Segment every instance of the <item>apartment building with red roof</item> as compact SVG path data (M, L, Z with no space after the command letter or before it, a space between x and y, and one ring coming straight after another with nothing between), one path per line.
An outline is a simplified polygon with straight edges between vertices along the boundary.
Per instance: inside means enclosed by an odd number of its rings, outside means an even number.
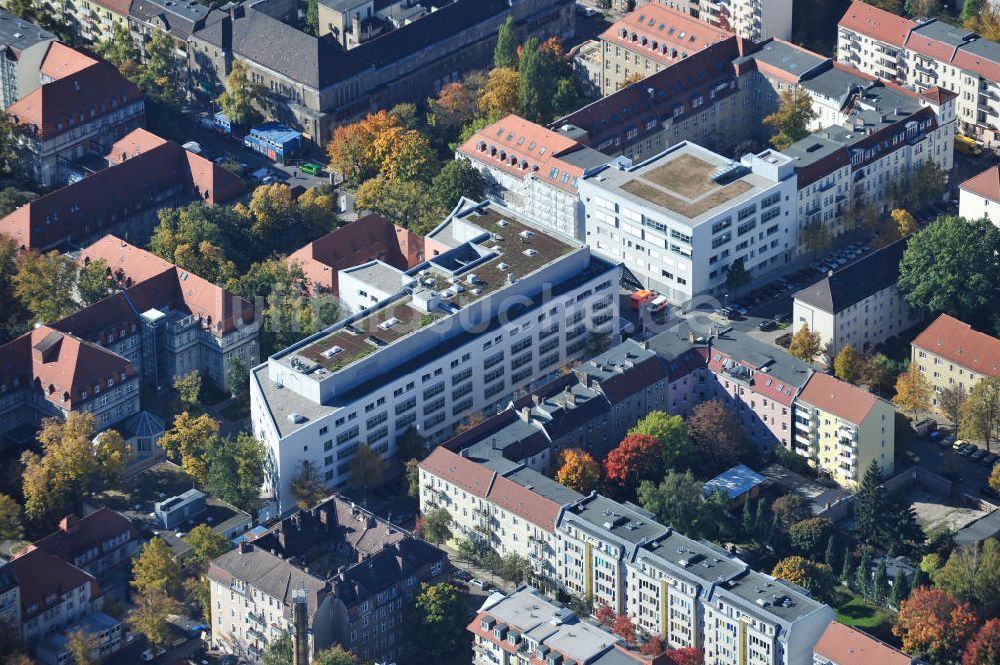
M967 29L935 19L910 20L856 0L839 22L837 56L839 61L879 78L913 87L920 93L936 86L958 95L956 110L959 131L995 143L1000 131L1000 44L984 38Z
M39 549L77 567L100 580L129 563L134 555L138 552L141 541L139 532L130 519L115 511L104 507L84 516L68 515L60 521L57 530L36 541L12 557L23 556L32 550Z
M18 431L23 432L36 429L44 417L63 418L73 410L93 413L100 429L106 428L139 411L139 383L137 369L129 360L99 345L48 325L42 325L0 347L0 435Z
M870 665L874 663L881 665L914 665L917 661L913 658L860 630L834 621L827 628L814 647L814 656L813 665Z
M369 214L326 235L313 241L289 255L286 260L289 265L296 265L302 269L313 293L324 293L339 294L339 271L377 260L403 271L413 268L424 260L424 238L375 214Z
M108 160L111 166L35 199L0 219L0 234L10 236L21 250L76 249L111 233L145 243L157 221L156 213L160 208L201 201L211 205L232 200L243 194L245 188L241 180L210 161L183 149L176 143L159 138L143 129L136 129L109 146ZM107 196L112 190L117 196Z
M956 386L968 393L981 378L1000 376L1000 339L974 329L970 325L946 314L941 314L911 342L911 362L925 377L934 389L932 404L936 407L940 406L939 393L946 388Z
M873 462L877 462L884 478L892 474L894 463L895 408L887 401L863 389L838 379L831 375L817 372L812 375L797 399L795 413L795 451L811 461L840 485L847 487L858 487L865 472Z
M18 128L21 167L25 176L47 187L65 183L74 171L69 165L74 161L87 155L105 155L115 140L145 124L144 102L137 86L123 77L112 64L102 61L97 62L40 86L8 107L5 111Z
M959 215L969 220L988 219L995 225L1000 226L1000 167L995 165L961 183L959 198Z
M588 147L571 138L512 114L474 133L456 152L456 157L466 159L483 174L489 185L488 195L512 211L553 232L582 241L585 237L582 207L579 200L578 183L583 176L610 162L612 158Z
M683 12L655 2L650 2L643 5L616 21L599 36L602 53L602 72L601 91L604 96L623 88L626 80L634 79L636 75L643 78L670 66L694 53L732 36L732 32L709 24Z

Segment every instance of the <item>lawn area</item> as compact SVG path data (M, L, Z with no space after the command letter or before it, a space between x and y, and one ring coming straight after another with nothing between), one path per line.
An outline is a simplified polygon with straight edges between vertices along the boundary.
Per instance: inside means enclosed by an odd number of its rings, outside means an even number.
M660 186L678 193L688 198L693 199L717 187L710 177L718 168L692 155L684 154L664 165L653 169L644 174L644 178Z
M881 640L898 646L899 640L891 632L893 618L891 613L870 603L842 587L837 593L847 601L835 603L836 619L843 624L857 628L872 635Z
M249 399L237 399L222 409L220 413L227 419L235 421L244 419L250 417L250 404Z

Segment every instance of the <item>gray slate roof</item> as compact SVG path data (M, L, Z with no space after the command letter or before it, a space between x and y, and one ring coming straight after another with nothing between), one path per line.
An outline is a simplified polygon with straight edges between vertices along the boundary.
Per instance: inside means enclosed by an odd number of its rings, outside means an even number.
M907 244L907 239L902 239L855 262L823 278L819 281L795 294L795 300L808 304L827 312L836 313L896 283L899 276L899 265Z

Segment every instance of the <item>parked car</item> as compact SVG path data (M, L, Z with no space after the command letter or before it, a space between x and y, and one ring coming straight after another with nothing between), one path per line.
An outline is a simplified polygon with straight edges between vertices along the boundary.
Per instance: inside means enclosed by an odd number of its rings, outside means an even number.
M958 450L963 447L971 445L968 441L960 439L954 441L952 446L954 450Z
M980 463L987 468L991 468L1000 458L1000 457L997 453L989 452L980 459Z
M464 570L460 569L456 569L454 573L454 577L459 580L468 582L472 579L472 575L468 572Z
M977 448L972 452L968 456L971 461L978 461L984 457L987 453L983 448Z
M491 588L491 585L487 582L478 578L472 578L469 582L469 584L478 588L485 591Z
M773 320L770 319L762 321L758 324L758 329L762 332L766 332L774 329L777 327L777 323Z
M925 437L937 428L937 423L932 419L926 418L912 423L912 428L917 435L921 437Z
M919 464L920 458L916 453L911 450L904 451L904 457L912 463L915 464Z
M157 656L162 655L166 651L161 647L156 647L155 650L151 648L144 651L139 655L142 661L148 662L154 660Z
M971 444L967 442L963 442L962 446L961 446L956 450L958 454L966 457L973 453L977 448Z

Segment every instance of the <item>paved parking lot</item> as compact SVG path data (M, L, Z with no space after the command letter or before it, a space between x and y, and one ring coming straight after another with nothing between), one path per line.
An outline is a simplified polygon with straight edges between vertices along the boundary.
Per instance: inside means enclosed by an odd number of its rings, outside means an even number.
M914 487L904 493L911 502L917 516L918 521L926 533L930 533L934 531L945 527L953 531L958 530L986 515L989 511L980 510L970 505L964 504L957 500L950 500L918 486Z

